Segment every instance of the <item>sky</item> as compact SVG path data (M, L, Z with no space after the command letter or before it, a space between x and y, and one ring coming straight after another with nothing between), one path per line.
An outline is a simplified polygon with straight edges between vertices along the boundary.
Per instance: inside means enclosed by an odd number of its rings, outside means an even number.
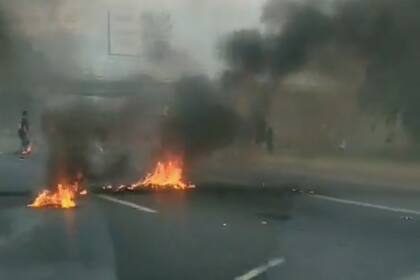
M141 56L133 57L123 57L109 56L107 46L107 12L111 11L115 13L124 12L139 14L150 11L170 14L173 27L173 47L183 54L181 61L194 65L193 69L200 73L212 76L218 73L223 67L222 62L218 59L217 46L222 37L233 30L245 28L260 28L261 9L266 0L131 0L15 0L11 1L0 0L2 10L13 19L15 31L21 33L32 42L33 47L47 56L50 62L56 69L70 76L76 76L89 73L105 79L116 79L141 72L148 71L149 66Z

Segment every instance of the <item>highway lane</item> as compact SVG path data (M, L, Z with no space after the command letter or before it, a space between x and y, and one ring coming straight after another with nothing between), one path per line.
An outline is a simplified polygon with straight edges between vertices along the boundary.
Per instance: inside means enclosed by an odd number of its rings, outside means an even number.
M114 195L111 202L94 195L81 201L77 209L67 211L48 209L28 209L24 205L30 200L31 196L0 196L0 279L105 279L411 279L420 272L420 253L418 249L420 242L420 216L414 216L409 220L401 219L401 213L319 199L287 190L244 190L220 187L182 192L146 193ZM256 278L237 278L251 275L261 267L268 269ZM278 265L271 267L267 266L272 260L282 260ZM142 211L143 207L157 212ZM122 204L115 201L124 201L132 204ZM142 208L133 208L134 203Z
M153 209L159 212L152 214L109 201L100 202L106 216L113 244L119 279L234 279L274 259L283 259L282 264L268 269L259 279L408 279L420 271L420 253L417 246L420 242L420 216L406 221L399 213L326 201L285 191L244 191L221 188L215 191L208 190L183 193L168 193L127 195L119 195L118 199Z
M0 198L0 279L24 280L29 279L39 280L44 279L79 279L84 280L95 279L116 280L114 256L111 240L105 225L106 221L94 203L90 203L89 199L81 201L79 208L66 211L58 209L33 209L24 207L32 197L29 196L8 196Z
M252 269L255 265L279 256L281 244L274 228L275 224L267 223L267 220L275 215L277 220L286 222L289 218L285 199L277 195L279 204L272 204L273 209L257 207L259 203L266 203L276 197L254 197L251 203L244 208L241 201L250 195L235 191L234 194L221 191L201 193L195 191L184 193L177 192L151 193L132 195L119 195L118 199L137 203L152 209L157 209L158 213L152 214L104 200L102 204L105 214L108 218L109 228L113 240L120 279L137 279L138 275L142 275L146 279L167 279L171 277L178 279L232 279L242 272Z
M277 178L278 186L272 180L263 187L259 184L243 186L219 184L199 184L197 189L186 192L163 192L113 195L109 201L94 194L82 200L78 208L68 211L49 209L31 209L24 207L33 197L34 187L39 188L42 179L40 166L35 166L35 161L17 161L0 162L3 171L0 194L0 279L129 279L373 279L396 279L407 280L420 279L420 216L391 210L397 208L419 209L417 192L404 190L384 190L379 187L361 186L306 181L297 183L293 186L336 198L388 206L389 210L317 198L297 192L290 192L291 185L284 186L282 178Z

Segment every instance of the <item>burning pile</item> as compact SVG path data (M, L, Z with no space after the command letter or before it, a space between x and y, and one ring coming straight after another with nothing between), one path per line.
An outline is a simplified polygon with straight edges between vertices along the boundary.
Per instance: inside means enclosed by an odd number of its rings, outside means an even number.
M129 185L121 185L117 187L109 186L103 187L104 190L113 192L134 191L145 189L151 189L155 190L166 189L184 190L196 187L194 185L188 184L183 180L183 161L177 158L177 159L168 160L163 162L159 161L153 171L145 176L145 178ZM87 190L82 188L81 184L83 177L81 173L78 173L76 180L73 184L58 184L56 190L43 190L35 199L28 207L38 208L49 207L67 209L77 207L76 200L78 196L82 196L87 194Z
M87 195L87 190L80 188L78 183L68 185L58 184L57 188L58 189L54 191L44 190L40 193L38 195L32 203L27 206L30 207L37 208L50 207L59 208L63 208L67 209L76 207L76 202L75 200L78 195Z
M196 187L194 185L188 184L183 180L183 165L182 160L176 159L174 160L169 160L164 162L160 161L157 164L153 172L147 174L145 178L134 183L130 185L121 185L115 188L111 185L102 188L105 190L109 190L118 192L123 191L134 191L147 188L156 190L163 189L170 189L183 190Z
M153 173L149 173L143 180L132 184L132 187L135 188L142 186L149 187L157 189L160 188L164 188L185 189L194 187L185 183L182 178L183 169L182 168L182 162L178 160L172 160L174 161L162 162L158 162L156 167Z

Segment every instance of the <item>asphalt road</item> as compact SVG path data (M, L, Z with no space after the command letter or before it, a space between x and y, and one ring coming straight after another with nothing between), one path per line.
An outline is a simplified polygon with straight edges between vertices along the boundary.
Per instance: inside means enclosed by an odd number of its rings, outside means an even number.
M50 209L33 210L25 207L32 197L23 186L30 188L32 176L39 177L16 169L21 164L36 164L28 162L20 163L12 160L13 164L0 162L1 168L10 168L3 175L0 193L0 279L204 279L306 279L401 279L405 280L420 279L420 205L416 209L417 192L393 191L352 186L338 186L333 184L311 185L316 195L290 191L292 186L284 186L280 177L277 184L273 181L264 187L250 185L243 187L218 183L203 183L198 185L197 189L186 192L171 192L107 195L96 193L82 200L78 208L66 211ZM3 182L14 182L14 191L8 191ZM293 186L309 191L305 186Z

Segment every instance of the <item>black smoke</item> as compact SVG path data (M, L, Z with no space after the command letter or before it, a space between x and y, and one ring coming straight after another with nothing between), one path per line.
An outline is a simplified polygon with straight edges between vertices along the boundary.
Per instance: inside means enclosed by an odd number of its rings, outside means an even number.
M225 46L222 50L221 56L226 60L232 68L237 71L244 71L254 73L262 71L266 64L265 57L264 43L263 41L262 34L255 30L242 30L233 32L224 42Z
M69 101L61 105L57 105L44 111L42 117L42 128L47 147L46 178L48 185L53 187L62 182L72 183L78 178L79 174L90 181L104 181L116 178L123 178L130 170L130 150L133 146L136 129L141 123L142 114L125 106L117 109L109 107L81 98ZM99 162L94 160L99 157Z
M235 136L238 119L229 106L221 101L220 94L212 83L207 79L203 77L190 77L179 80L175 86L175 93L172 105L167 115L163 117L161 138L162 140L162 151L183 155L186 161L190 161L208 155L215 150L226 146L233 142Z
M292 4L288 8L289 14L279 13L275 13L276 10L284 8L284 2L276 1L272 1L267 4L263 17L263 21L270 25L280 25L275 27L276 33L263 33L257 30L242 30L236 31L229 35L224 41L222 49L222 56L226 61L230 67L238 71L250 72L255 74L268 73L275 76L280 76L285 75L297 70L306 62L309 51L330 41L334 36L334 29L333 20L324 14L314 5ZM275 15L281 16L281 19L276 20Z
M316 48L332 39L334 30L334 26L331 19L325 15L315 7L309 5L297 9L292 17L284 24L283 29L280 35L267 38L269 46L268 51L269 59L267 65L271 72L276 76L281 76L297 70L306 62L309 51Z
M190 165L196 160L207 156L216 150L225 147L234 141L238 120L228 104L222 101L224 97L213 82L204 77L188 77L181 80L171 85L171 97L163 113L158 110L166 103L161 103L165 98L160 101L154 100L148 101L144 98L140 98L138 105L136 99L130 98L118 109L112 106L108 108L101 102L90 102L83 98L54 107L44 112L43 119L43 130L48 149L47 158L47 180L49 186L54 186L58 183L65 181L73 182L77 178L79 173L90 181L103 182L121 181L135 175L132 157L145 151L152 156L151 160L161 160L168 156L182 157L186 165ZM150 138L160 140L160 145L143 146L141 139L146 133ZM92 159L99 153L110 154L99 161L100 169ZM157 126L155 130L147 131L148 126ZM155 94L163 95L165 93L157 91Z
M88 154L90 146L93 140L106 138L107 124L103 121L99 119L99 112L91 107L81 103L66 107L62 106L56 110L51 110L44 112L42 119L42 126L44 135L46 139L48 148L47 165L47 181L49 186L55 186L59 183L63 183L63 180L73 184L80 172L84 176L89 176L90 170Z
M417 77L420 69L420 36L420 19L417 14L420 9L420 2L416 0L393 1L389 0L358 0L338 1L326 4L322 1L292 2L273 0L267 3L262 13L262 19L267 32L245 31L237 31L231 34L223 49L224 56L231 70L237 71L239 65L245 73L251 67L258 76L262 74L277 80L290 74L302 71L311 59L325 60L329 62L331 67L344 61L345 57L353 57L352 63L358 63L365 73L364 81L359 93L361 106L370 112L381 113L387 120L401 118L403 124L414 139L420 140L420 84ZM328 48L335 50L336 57L326 57L322 50ZM333 69L329 74L334 75Z

